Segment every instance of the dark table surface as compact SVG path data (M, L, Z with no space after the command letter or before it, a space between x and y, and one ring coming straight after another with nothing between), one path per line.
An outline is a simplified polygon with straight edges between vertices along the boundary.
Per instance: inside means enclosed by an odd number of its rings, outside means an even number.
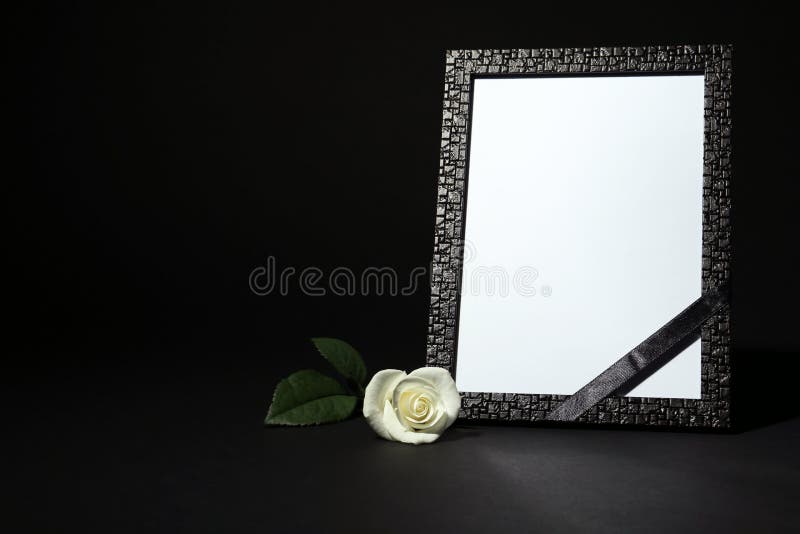
M21 531L182 532L322 532L327 530L402 532L416 531L667 532L778 532L798 530L800 418L793 417L729 435L631 430L539 428L455 425L434 445L416 447L379 440L361 419L311 428L263 428L261 423L273 384L260 373L239 365L208 370L139 368L132 357L128 368L116 362L89 372L63 371L34 374L7 387L11 415L4 440L11 445L10 468L4 475L4 516L24 527Z

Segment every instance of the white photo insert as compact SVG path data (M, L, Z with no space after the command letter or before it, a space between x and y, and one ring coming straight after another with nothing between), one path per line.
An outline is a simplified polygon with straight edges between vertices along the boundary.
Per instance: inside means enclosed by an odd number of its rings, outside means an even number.
M666 75L662 76L622 76L479 78L474 81L468 174L464 262L458 323L456 379L460 391L555 394L572 394L701 296L703 131L704 83L703 75ZM628 394L639 397L701 398L701 354L698 340Z

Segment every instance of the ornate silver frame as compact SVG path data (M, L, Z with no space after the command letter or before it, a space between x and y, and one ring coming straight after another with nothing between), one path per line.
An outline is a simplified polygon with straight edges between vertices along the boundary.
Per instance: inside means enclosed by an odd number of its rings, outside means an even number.
M730 193L731 169L731 103L732 45L684 45L676 46L455 50L447 51L433 260L431 276L431 296L427 348L427 365L447 368L455 377L458 315L465 215L472 84L475 76L551 75L571 75L582 76L624 74L704 73L705 84L704 129L702 286L704 291L729 281L731 252ZM709 318L701 328L702 386L700 399L609 397L578 418L578 423L661 426L717 429L731 427L730 394L731 364L730 310L726 308ZM460 416L463 420L529 423L540 422L566 395L463 392Z

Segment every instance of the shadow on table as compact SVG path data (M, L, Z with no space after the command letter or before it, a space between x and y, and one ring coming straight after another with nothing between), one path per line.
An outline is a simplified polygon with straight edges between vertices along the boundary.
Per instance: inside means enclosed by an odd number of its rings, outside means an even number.
M484 429L476 427L463 425L465 424L456 423L440 437L438 441L441 442L460 441L466 439L480 437Z
M796 352L783 352L771 350L738 350L733 353L732 407L734 427L735 431L746 431L773 424L800 416L800 399L797 390L800 367L800 355Z

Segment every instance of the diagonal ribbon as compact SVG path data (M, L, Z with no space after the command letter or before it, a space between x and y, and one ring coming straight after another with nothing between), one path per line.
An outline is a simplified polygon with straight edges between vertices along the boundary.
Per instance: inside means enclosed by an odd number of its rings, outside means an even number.
M696 340L699 328L705 320L728 304L728 285L724 284L708 291L649 337L564 401L549 413L546 419L550 421L574 421L593 406L615 392L628 390L656 371L687 347L687 342Z

